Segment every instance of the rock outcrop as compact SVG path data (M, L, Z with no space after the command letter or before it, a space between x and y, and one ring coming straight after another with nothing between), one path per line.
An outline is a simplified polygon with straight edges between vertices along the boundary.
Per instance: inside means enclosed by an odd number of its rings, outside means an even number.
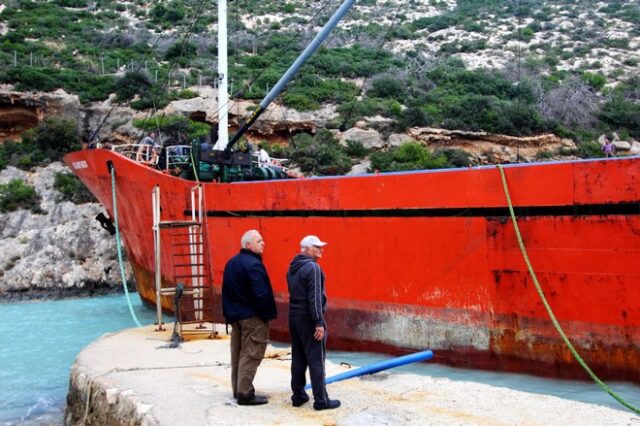
M0 91L0 141L7 140L19 140L23 132L34 127L47 116L55 115L77 119L80 112L80 103L77 96L66 94L62 89L51 93L31 92L20 92L12 91L10 86L1 86Z
M433 150L440 149L461 149L470 154L476 164L498 163L522 161L533 161L541 151L558 152L564 148L568 153L577 148L572 140L549 134L527 137L519 137L495 134L484 132L474 132L440 129L425 127L427 128L412 128L407 131L408 135L425 144Z
M42 297L100 293L117 291L122 287L117 257L115 238L102 229L94 217L104 209L97 203L77 205L67 201L57 202L60 194L53 186L55 173L69 171L62 163L54 163L30 173L11 167L0 172L0 183L4 184L13 179L22 179L35 188L42 198L40 206L46 213L38 214L23 210L0 214L0 299ZM127 263L127 281L132 285L132 274Z

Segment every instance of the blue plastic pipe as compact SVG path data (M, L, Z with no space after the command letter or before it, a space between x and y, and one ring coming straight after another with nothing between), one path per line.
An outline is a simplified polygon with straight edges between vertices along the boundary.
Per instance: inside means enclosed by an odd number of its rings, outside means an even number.
M325 379L325 383L327 384L363 375L371 374L388 369L420 361L424 361L432 359L434 353L430 350L423 351L383 361L366 366L344 372L334 376ZM305 389L311 389L311 384L306 384Z

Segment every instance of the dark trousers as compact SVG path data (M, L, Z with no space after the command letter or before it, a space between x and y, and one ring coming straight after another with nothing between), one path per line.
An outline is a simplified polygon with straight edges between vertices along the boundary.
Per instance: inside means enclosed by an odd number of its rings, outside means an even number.
M248 318L231 324L232 328L230 348L231 348L231 377L233 393L234 397L241 395L250 399L255 393L253 382L258 367L263 359L267 345L269 333L269 325L257 317Z
M314 401L322 403L328 400L325 383L325 366L326 332L324 337L320 342L314 338L315 326L309 316L304 314L298 315L289 315L289 328L292 347L291 377L292 399L293 402L302 402L308 398L304 388L306 384L306 370L309 369L313 393Z

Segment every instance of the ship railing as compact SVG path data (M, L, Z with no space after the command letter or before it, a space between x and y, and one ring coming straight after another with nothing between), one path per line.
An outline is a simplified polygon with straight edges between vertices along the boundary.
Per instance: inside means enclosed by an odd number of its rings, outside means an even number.
M170 170L174 170L177 168L182 168L189 165L189 163L191 160L191 145L172 145L166 147L163 154L164 158L163 165L163 169L168 171Z
M116 152L128 158L141 163L155 166L158 164L159 158L158 151L159 147L146 144L127 144L123 145L112 146L112 151Z
M287 170L286 164L290 162L290 160L286 158L275 158L271 157L267 165L270 166L274 166L282 169L286 171ZM252 160L253 165L258 166L260 165L258 158L259 153L257 152L256 152L251 155L254 157Z

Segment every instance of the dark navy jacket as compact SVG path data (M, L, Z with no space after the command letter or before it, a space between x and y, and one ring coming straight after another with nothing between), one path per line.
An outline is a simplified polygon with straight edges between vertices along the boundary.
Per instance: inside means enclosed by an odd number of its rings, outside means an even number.
M242 249L239 253L229 260L225 267L223 278L222 294L223 314L228 324L257 316L265 322L277 318L277 313L274 296L270 281L260 255L254 253L247 249Z
M319 265L309 256L305 254L297 254L291 262L287 275L287 279L290 298L290 308L289 313L294 315L299 314L308 314L316 326L324 326L324 314L326 306L325 281L325 276Z

